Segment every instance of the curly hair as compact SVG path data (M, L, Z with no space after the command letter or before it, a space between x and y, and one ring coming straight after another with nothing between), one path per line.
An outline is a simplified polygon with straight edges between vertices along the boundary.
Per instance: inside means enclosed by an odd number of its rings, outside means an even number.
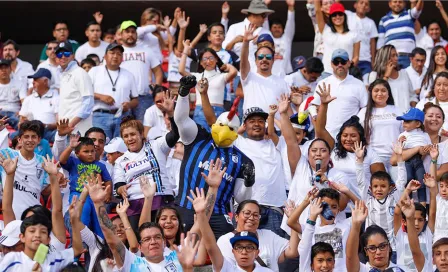
M342 135L345 129L349 127L351 127L355 128L359 135L362 145L365 146L367 145L364 129L359 122L359 120L360 120L358 116L352 116L351 118L344 122L336 138L335 153L337 157L342 158L346 158L348 150L346 150L343 146L341 142ZM364 158L367 154L367 149L365 149L364 156Z

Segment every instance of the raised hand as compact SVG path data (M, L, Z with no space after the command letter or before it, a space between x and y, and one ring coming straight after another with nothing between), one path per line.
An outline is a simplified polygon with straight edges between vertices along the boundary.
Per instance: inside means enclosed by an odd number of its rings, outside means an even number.
M424 178L424 182L425 186L431 189L431 188L435 188L437 186L437 182L434 176L430 175L429 173L425 173Z
M93 180L89 179L87 184L85 185L89 192L90 197L93 202L96 203L104 203L107 197L107 195L110 195L110 185L108 185L104 190L102 184L98 182L93 182Z
M201 33L204 34L207 32L207 28L208 29L206 24L200 24L199 27Z
M116 211L118 215L126 215L126 213L130 205L128 200L129 199L125 198L124 199L122 202L118 203L117 208L116 206Z
M189 190L192 196L193 197L187 196L187 198L193 205L194 209L196 213L197 214L205 212L207 205L206 196L203 188L199 189L200 188L196 188L196 195L193 190Z
M392 149L395 154L398 155L402 155L403 151L403 148L405 143L404 142L406 141L399 141L402 139L398 139L400 140L396 143L393 143Z
M278 110L278 106L274 104L272 105L270 105L269 108L269 116L274 116Z
M64 136L70 134L74 129L74 128L69 126L69 119L61 119L57 124L57 129L59 136Z
M182 15L182 11L180 7L177 7L174 12L173 18L177 20L179 20L179 19Z
M251 41L258 37L258 35L254 35L254 32L257 28L257 26L253 24L251 24L247 27L245 27L245 33L244 31L243 41Z
M416 191L421 187L421 183L417 180L411 180L406 187L407 190L410 191Z
M284 212L287 217L288 218L289 218L291 214L292 214L296 207L295 202L291 200L287 200L286 204L285 202L285 207L283 208Z
M13 175L15 172L17 167L18 161L18 157L11 159L8 153L7 153L5 158L1 153L0 156L0 164L3 168L5 171L7 175Z
M304 200L310 202L314 200L317 196L319 192L319 189L315 186L312 187L310 191L306 195Z
M162 104L161 105L161 110L166 113L171 117L174 113L174 109L175 101L174 96L171 96L171 94L169 90L167 90L164 94L164 99Z
M312 201L310 207L310 219L314 220L313 221L322 213L323 209L322 204L322 200L321 198L317 198Z
M319 84L319 90L316 90L316 91L320 97L321 103L324 104L328 104L334 100L336 99L336 97L332 97L331 94L331 87L332 86L328 85L328 88L324 82L323 83L321 87Z
M165 30L168 30L170 26L171 22L171 18L170 20L169 16L165 16L163 20L163 25L165 28Z
M415 208L414 201L411 199L410 199L408 195L406 195L401 198L400 203L401 204L400 206L402 213L407 217L405 218L410 218L414 217L415 212Z
M153 198L156 193L156 184L154 181L150 181L148 177L146 176L141 176L139 179L141 189L143 194L144 194L145 198Z
M76 195L74 195L72 199L72 201L69 207L69 212L70 220L72 220L80 217L80 214L76 204L78 200L78 196Z
M50 175L57 175L59 171L58 170L58 163L56 163L52 160L48 154L47 155L47 156L42 159L44 159L44 163L43 161L42 166L46 172Z
M0 121L0 131L1 131L5 128L6 128L7 121L10 119L6 116L5 116L1 118Z
M98 11L94 13L93 16L94 17L96 22L101 25L102 21L104 17L104 15L99 11Z
M188 26L190 22L190 17L186 17L185 12L186 11L182 11L181 15L178 19L178 24L181 29L186 29Z
M439 155L438 145L436 144L432 144L430 147L429 153L432 160L437 160Z
M227 15L228 14L230 10L230 6L227 1L222 4L222 8L221 10L223 15Z
M295 87L291 87L291 91L290 98L291 103L292 103L297 106L301 106L300 105L303 101L303 94L298 91L294 90L296 89Z
M278 109L280 113L280 114L287 113L288 107L289 109L290 103L289 98L284 94L282 94L280 98L281 99L277 99L278 101Z
M183 44L184 48L183 53L188 54L189 54L189 53L191 50L191 44L189 39L185 40L184 39Z
M218 158L215 163L211 159L210 164L208 176L206 175L202 172L201 173L202 176L209 186L210 187L214 188L218 188L220 185L222 181L225 171L226 173L227 167L224 167L221 171L222 164L221 160Z
M435 3L436 7L440 10L444 10L443 4L442 4L441 0L436 0Z
M70 140L69 144L72 149L74 149L80 144L79 137L80 139L80 135L78 134L71 134L70 136Z
M329 187L334 189L340 192L345 194L349 192L350 190L347 186L341 183L334 182L330 182L329 180L328 184L329 182Z
M384 77L385 77L389 78L392 72L395 68L396 66L393 61L389 60L391 61L388 61L384 75Z
M363 162L365 153L365 146L363 146L362 142L355 142L354 145L353 150L355 153L358 162Z
M204 78L200 79L196 86L196 90L199 91L200 94L207 94L208 89L209 85L207 78Z
M181 244L181 251L176 245L172 245L176 251L177 257L184 270L189 269L193 270L193 264L200 244L199 235L195 233L188 232L185 240L184 236L186 236L182 233L180 238Z
M356 201L355 203L355 207L353 208L351 208L352 214L352 223L355 224L361 225L364 222L368 215L368 211L366 205L365 207L364 201Z

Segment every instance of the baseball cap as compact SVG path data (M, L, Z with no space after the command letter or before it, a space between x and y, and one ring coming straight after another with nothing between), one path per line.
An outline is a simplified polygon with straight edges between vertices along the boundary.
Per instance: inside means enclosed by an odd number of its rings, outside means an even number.
M420 121L423 125L424 119L424 112L416 108L411 108L410 110L403 115L396 118L398 120L409 121L414 121L412 120Z
M268 113L264 112L261 108L257 107L252 107L248 109L247 109L243 117L243 123L249 118L252 116L260 116L267 120L268 116Z
M0 243L2 246L11 247L17 244L20 240L19 236L20 234L20 229L22 222L21 220L13 220L7 224L2 232L2 234L0 237Z
M126 21L123 21L120 27L120 30L124 30L130 27L134 27L137 28L137 27L136 23L130 20Z
M274 44L274 41L271 35L264 33L266 34L262 34L258 37L257 42L257 44L265 41L270 42L272 44Z
M56 53L58 53L60 51L65 51L72 52L73 54L72 44L71 46L70 42L63 42L59 43L56 49Z
M10 60L4 59L0 59L0 65L5 65L10 66L11 62Z
M28 76L28 78L38 79L39 78L45 77L49 79L51 79L51 73L48 69L44 68L39 68L36 72L35 74Z
M255 233L246 231L241 231L243 232L239 232L235 233L234 237L230 239L230 242L233 248L236 242L241 241L248 241L252 242L256 244L257 248L259 247L259 241L257 236Z
M119 48L122 53L124 52L124 48L120 45L114 42L114 43L109 44L106 49L106 52L112 50L116 48Z
M330 7L330 9L329 14L331 15L335 13L340 12L345 13L345 9L343 5L341 3L337 2L333 3Z
M104 151L107 153L113 153L117 152L124 153L129 150L128 149L125 144L121 137L115 137L104 147Z
M294 58L292 62L292 66L294 71L297 71L305 67L306 62L306 58L303 56L298 56Z
M337 58L340 58L346 61L350 60L349 59L349 56L346 50L342 49L337 49L333 51L331 59L332 61Z
M296 114L294 114L290 117L290 121L292 124L293 128L296 128L301 129L307 131L309 131L308 130L310 126L310 121L308 117L301 123L299 123L299 116L297 112Z

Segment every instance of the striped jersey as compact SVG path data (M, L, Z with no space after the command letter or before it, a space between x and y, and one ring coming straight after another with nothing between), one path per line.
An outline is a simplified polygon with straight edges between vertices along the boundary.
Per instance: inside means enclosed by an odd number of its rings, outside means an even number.
M415 47L415 33L414 28L415 20L419 17L420 13L416 8L405 10L399 14L395 15L390 11L389 13L382 17L379 23L378 32L379 33L378 40L377 48L390 44L394 46L398 53L410 53Z
M184 158L181 165L179 184L179 191L175 203L180 206L189 209L193 209L192 203L188 201L187 196L190 195L190 190L195 190L196 187L203 188L207 192L208 186L206 182L202 177L201 172L208 175L210 164L210 159L215 161L219 158L227 169L217 193L216 201L213 213L218 214L223 214L227 213L227 206L232 196L237 179L249 184L253 184L255 180L255 168L253 163L244 153L234 146L226 148L216 146L210 133L200 126L198 126L198 133L194 141L189 145L185 145Z

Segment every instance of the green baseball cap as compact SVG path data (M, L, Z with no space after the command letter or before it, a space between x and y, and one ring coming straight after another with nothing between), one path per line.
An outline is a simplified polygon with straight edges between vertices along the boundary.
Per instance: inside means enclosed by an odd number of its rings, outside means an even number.
M137 28L137 27L136 23L130 20L126 21L123 21L120 27L120 30L124 30L130 27L134 27Z

